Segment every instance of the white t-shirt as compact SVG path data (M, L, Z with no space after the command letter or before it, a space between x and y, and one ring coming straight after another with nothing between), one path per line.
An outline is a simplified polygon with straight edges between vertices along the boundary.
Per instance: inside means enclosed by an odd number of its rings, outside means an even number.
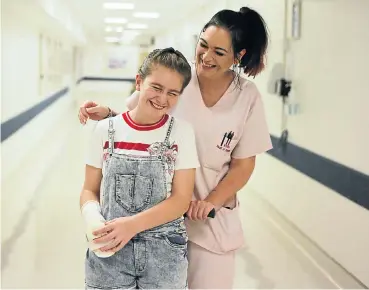
M164 141L168 130L171 116L166 115L158 122L152 125L138 125L129 117L129 111L112 118L113 122L113 126L115 131L114 138L115 153L136 156L150 156L149 149L152 144ZM174 170L197 168L199 164L195 140L195 135L192 126L187 122L174 117L174 122L168 143L172 144L170 154L176 157ZM96 123L88 146L88 150L86 164L98 168L103 168L104 157L108 152L108 140L109 119L105 119ZM171 169L166 166L166 174L168 189L168 193L171 192L171 188L173 173Z

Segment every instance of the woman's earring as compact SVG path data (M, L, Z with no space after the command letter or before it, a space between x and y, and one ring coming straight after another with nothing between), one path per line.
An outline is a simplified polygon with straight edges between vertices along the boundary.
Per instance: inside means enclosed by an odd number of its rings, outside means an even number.
M239 65L241 61L241 59L237 58L236 57L235 64L236 66L240 66Z

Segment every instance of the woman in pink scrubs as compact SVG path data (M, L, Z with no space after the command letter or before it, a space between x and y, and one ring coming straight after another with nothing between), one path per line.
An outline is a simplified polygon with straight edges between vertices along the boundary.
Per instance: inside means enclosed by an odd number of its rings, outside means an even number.
M268 36L264 20L256 11L243 6L239 12L224 9L215 14L203 28L196 49L196 59L192 69L192 78L172 114L191 123L195 131L197 148L201 166L197 171L194 195L188 211L186 224L189 237L188 250L189 268L188 279L189 289L232 289L235 270L235 251L244 245L244 237L239 214L239 204L236 193L246 185L254 169L256 156L272 148L260 93L254 83L239 74L241 70L249 77L254 77L263 70L268 41ZM110 112L109 108L88 101L80 108L79 115L81 123L85 124L88 118L98 120L106 117ZM128 100L128 109L136 107L138 98L135 92ZM206 217L214 207L216 211L216 217L212 219Z

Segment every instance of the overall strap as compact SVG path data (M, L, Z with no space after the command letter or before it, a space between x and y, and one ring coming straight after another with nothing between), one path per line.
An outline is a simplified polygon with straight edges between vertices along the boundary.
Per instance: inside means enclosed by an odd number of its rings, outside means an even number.
M172 128L174 123L174 119L175 118L171 117L170 122L166 135L164 142L165 144L169 144L169 138L171 134Z
M114 151L114 135L115 131L113 127L113 122L112 117L109 117L109 127L108 131L109 145L108 151L110 155L112 155Z

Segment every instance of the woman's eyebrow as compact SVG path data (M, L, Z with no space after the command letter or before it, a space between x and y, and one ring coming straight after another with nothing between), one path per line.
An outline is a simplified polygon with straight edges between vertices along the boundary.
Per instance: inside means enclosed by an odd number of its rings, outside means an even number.
M225 49L220 47L215 47L215 49L223 50L224 51L228 53L229 52ZM207 41L205 39L201 38L199 39L201 40L207 45L208 45Z

